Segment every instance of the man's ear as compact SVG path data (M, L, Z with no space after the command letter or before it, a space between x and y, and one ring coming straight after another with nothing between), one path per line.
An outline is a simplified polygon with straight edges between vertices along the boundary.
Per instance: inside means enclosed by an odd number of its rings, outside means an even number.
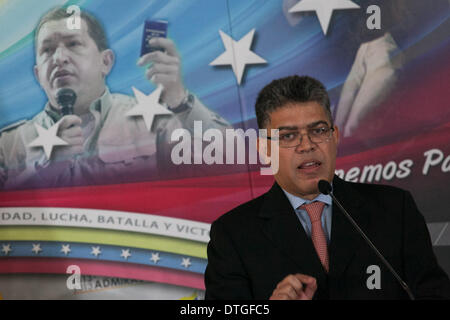
M107 49L102 52L102 73L103 77L106 77L110 72L113 66L115 61L115 57L114 53L111 49Z

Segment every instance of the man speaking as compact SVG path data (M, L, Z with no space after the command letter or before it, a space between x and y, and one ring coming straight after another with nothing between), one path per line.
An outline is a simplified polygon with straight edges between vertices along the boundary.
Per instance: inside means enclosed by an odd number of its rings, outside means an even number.
M279 171L274 175L276 182L267 193L236 208L222 216L212 224L208 249L208 265L205 273L206 299L259 299L292 300L327 299L409 299L408 294L390 269L384 264L333 201L330 195L321 194L318 189L318 182L323 179L331 183L334 195L402 279L407 283L415 299L431 299L450 298L450 280L437 263L424 219L418 210L409 192L389 186L345 182L334 175L339 135L339 130L333 123L328 95L323 85L318 81L309 77L293 76L273 81L260 92L255 107L259 129L279 130ZM377 278L375 286L369 279L375 270ZM275 137L269 135L266 140L269 145Z
M35 31L35 45L36 63L34 69L34 75L49 99L42 112L29 121L22 121L2 130L0 138L0 188L22 188L129 182L157 178L172 174L170 163L171 142L169 137L173 129L180 128L191 129L195 120L203 121L203 127L222 129L229 126L225 120L205 107L194 95L186 90L182 82L180 58L172 41L165 38L154 38L148 41L151 47L161 49L144 54L136 64L147 67L145 76L162 89L158 103L168 108L162 115L155 114L151 124L147 124L142 117L129 115L137 103L134 98L124 95L111 93L106 84L106 79L114 64L115 56L113 51L109 48L105 33L100 23L92 16L82 10L80 28L68 28L69 15L64 8L55 8L42 17ZM54 125L58 123L57 132L50 132Z

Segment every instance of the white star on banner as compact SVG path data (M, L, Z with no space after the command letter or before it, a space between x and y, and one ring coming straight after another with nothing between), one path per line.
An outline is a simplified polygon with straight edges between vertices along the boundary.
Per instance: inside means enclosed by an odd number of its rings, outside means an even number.
M68 145L68 143L62 139L57 136L58 126L59 128L59 122L48 129L46 129L36 123L34 124L39 136L28 145L30 147L42 147L48 160L50 159L52 151L54 146L59 146Z
M238 41L236 41L224 32L219 30L220 35L225 48L225 52L223 53L208 65L214 66L227 65L231 65L234 73L239 84L240 84L243 76L244 70L247 64L263 64L268 62L250 50L252 43L254 35L255 29L253 29Z
M12 251L11 246L10 244L3 244L2 247L2 252L6 255L10 254L8 253Z
M99 246L95 247L91 247L92 249L91 254L97 257L101 254L101 251Z
M186 268L187 268L191 265L190 258L182 258L182 262L181 265L185 267Z
M66 255L71 252L70 246L69 244L65 245L63 244L61 249L60 251L64 253Z
M126 116L142 116L144 120L146 127L149 131L151 130L155 115L169 115L174 114L165 107L159 103L160 96L162 92L163 88L160 84L151 94L147 96L136 88L132 87L134 94L138 103L130 110L126 114Z
M152 261L156 264L161 258L159 257L159 253L152 253L152 257L149 259Z
M334 10L351 9L357 9L361 7L353 2L349 0L302 0L302 1L293 6L289 11L291 13L296 12L300 12L315 11L317 15L323 31L324 35L326 35L328 30L329 24Z
M40 253L43 250L40 248L40 244L32 244L33 247L31 251L36 254Z
M128 249L124 250L124 249L121 250L122 254L121 252L121 257L123 257L126 261L131 255L130 250Z

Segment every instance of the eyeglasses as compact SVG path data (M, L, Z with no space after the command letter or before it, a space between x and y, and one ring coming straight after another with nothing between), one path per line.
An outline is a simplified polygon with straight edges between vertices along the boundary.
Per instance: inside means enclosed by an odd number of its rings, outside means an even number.
M311 142L315 144L319 144L323 142L329 141L335 128L330 128L325 126L321 126L323 127L308 128L306 134ZM279 134L278 140L279 142L279 146L285 148L289 148L296 147L302 143L303 135L306 135L296 131L284 133ZM276 138L268 136L267 139L272 140L276 140Z

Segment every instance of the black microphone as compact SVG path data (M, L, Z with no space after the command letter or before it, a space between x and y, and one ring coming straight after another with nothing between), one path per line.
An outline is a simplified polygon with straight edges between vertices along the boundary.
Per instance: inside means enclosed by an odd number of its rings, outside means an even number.
M331 185L328 181L324 180L320 180L318 183L318 188L321 193L325 195L330 195L336 204L344 214L357 231L364 239L384 264L394 276L408 295L411 300L415 300L415 298L407 284L403 281L387 260L384 257L375 246L344 208L333 194Z
M73 89L67 88L63 88L57 91L56 97L58 105L61 106L61 111L63 115L70 115L74 113L73 107L77 98L77 96Z

